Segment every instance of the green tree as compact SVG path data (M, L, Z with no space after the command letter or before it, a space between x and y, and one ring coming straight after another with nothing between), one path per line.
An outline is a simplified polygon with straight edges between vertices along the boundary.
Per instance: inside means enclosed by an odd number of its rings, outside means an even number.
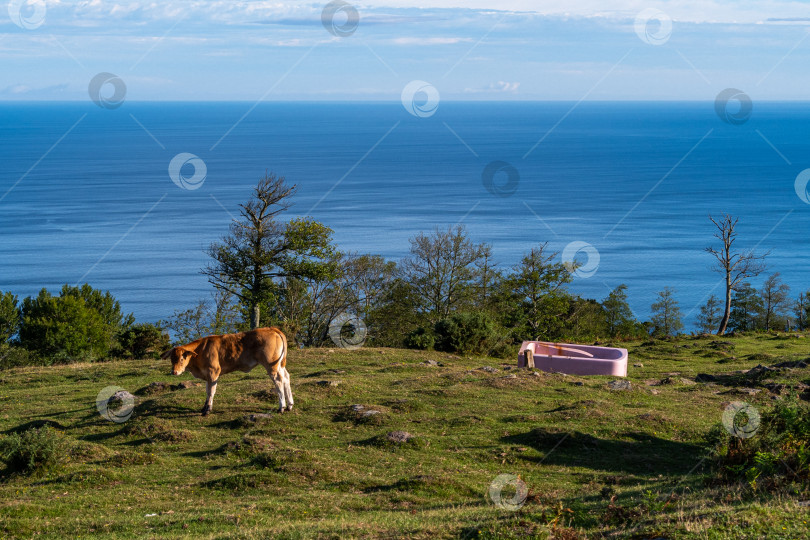
M602 303L604 309L607 331L609 336L614 338L620 335L628 335L632 333L635 325L635 318L631 309L628 304L627 287L625 284L621 284L613 289Z
M87 307L97 312L105 323L113 333L117 333L133 324L135 320L132 314L123 315L120 304L109 291L101 291L92 288L89 284L85 283L80 286L72 286L65 284L62 288L60 294L61 297L71 296L83 299Z
M42 289L36 298L28 297L22 303L22 322L19 333L20 341L22 346L41 355L63 359L71 359L89 357L103 357L108 353L112 344L110 327L96 310L87 305L84 299L70 294L62 297L54 297L46 289Z
M565 325L570 306L570 297L565 286L572 281L572 272L561 262L553 262L558 253L546 253L547 243L530 250L508 276L503 279L501 292L507 299L500 304L509 307L505 317L504 326L514 328L523 336L534 339L553 339L561 335Z
M464 227L460 225L444 230L437 228L430 234L420 233L410 240L410 256L401 263L402 278L409 283L419 299L419 309L432 324L448 317L452 312L469 306L475 292L476 265L482 261L487 249L486 244L475 244L470 240Z
M711 333L717 328L721 317L721 308L720 301L715 295L711 295L703 306L701 306L697 319L697 325L700 332L705 333Z
M744 282L735 290L731 304L731 313L728 326L737 332L754 331L763 327L761 323L763 312L763 307L762 300L756 289L752 287L750 283Z
M784 326L785 320L789 306L789 299L790 287L781 281L780 274L777 272L768 277L765 281L760 292L760 297L762 301L764 327L767 332L774 326Z
M682 316L677 300L674 298L675 290L667 286L664 290L658 293L658 300L651 305L652 315L652 322L655 328L654 334L661 336L670 336L676 334L683 329Z
M230 232L220 242L211 244L207 254L214 260L201 271L217 289L226 291L235 296L247 307L250 315L250 328L259 327L261 316L261 306L268 303L273 304L278 293L278 280L290 277L295 278L328 279L336 270L331 263L335 249L331 241L332 230L317 222L303 218L292 219L286 223L280 223L276 218L291 207L291 197L296 193L297 187L287 185L283 177L266 173L254 189L251 199L240 206L240 219L235 219L230 226Z
M0 290L0 343L4 343L8 341L18 333L20 322L20 310L18 306L18 300L17 296L9 292L4 293Z
M404 339L411 333L420 327L423 320L419 313L419 308L421 299L412 288L410 284L401 279L395 279L383 294L379 301L368 313L364 321L369 331L369 344L374 346L401 347L405 344ZM427 332L423 327L422 335Z
M798 330L803 330L807 328L808 324L808 315L810 315L810 301L808 301L808 297L810 297L810 292L806 293L800 293L794 304L794 313Z
M608 334L605 308L597 301L593 299L585 299L578 297L570 298L569 306L569 310L564 331L564 337L574 339L595 339Z

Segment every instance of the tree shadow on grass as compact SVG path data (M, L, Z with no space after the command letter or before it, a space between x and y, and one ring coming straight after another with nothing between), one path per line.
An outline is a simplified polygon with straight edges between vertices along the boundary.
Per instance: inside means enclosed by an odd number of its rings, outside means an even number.
M626 432L619 435L617 439L602 439L589 434L573 431L569 432L535 428L525 433L502 437L502 441L513 444L528 446L542 453L542 456L521 455L519 459L539 463L569 467L581 467L610 472L644 475L654 474L677 475L687 474L705 455L705 450L701 445L668 440L638 432Z

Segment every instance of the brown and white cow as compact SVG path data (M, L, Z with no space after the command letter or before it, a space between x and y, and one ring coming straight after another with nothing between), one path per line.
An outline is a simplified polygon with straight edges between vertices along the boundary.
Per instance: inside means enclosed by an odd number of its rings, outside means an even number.
M276 327L256 329L242 333L208 336L184 345L177 346L161 355L163 359L170 358L172 363L172 374L177 376L188 370L194 377L207 381L207 399L201 414L205 416L211 411L214 396L220 376L235 371L248 372L261 363L276 386L279 400L279 412L292 409L293 403L289 374L286 368L287 340L283 332Z

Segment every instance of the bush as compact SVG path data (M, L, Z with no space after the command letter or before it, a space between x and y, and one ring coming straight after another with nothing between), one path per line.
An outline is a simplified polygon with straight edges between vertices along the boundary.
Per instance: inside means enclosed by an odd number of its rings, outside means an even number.
M714 448L714 453L721 475L727 478L742 478L754 489L761 487L774 487L792 478L801 481L810 480L810 405L792 397L776 403L773 409L762 413L759 426L754 437L739 439L728 434L724 428L718 426L709 434L708 441Z
M0 456L7 466L7 472L31 475L44 473L56 467L61 457L61 439L55 430L47 426L27 430L20 433L12 433L5 438L0 445Z
M163 351L167 350L170 346L170 342L168 334L164 333L161 328L153 324L145 323L140 324L136 324L126 329L119 337L119 349L117 354L124 357L143 358L152 358L157 359Z
M491 346L500 341L494 324L487 314L481 313L459 313L436 323L434 330L436 335L436 349L447 352L457 352L463 354L487 354Z
M9 292L3 293L0 290L0 343L4 343L11 339L19 331L20 318L20 314L17 297Z
M55 298L43 288L36 298L27 297L23 302L22 312L23 316L19 334L21 345L30 351L59 360L71 360L104 356L108 353L113 340L114 329L109 326L98 312L87 305L85 299L70 295Z
M425 350L430 349L435 345L435 337L423 327L420 327L409 333L406 337L404 343L407 348Z
M4 343L0 343L0 371L16 367L36 365L43 365L43 360L34 354L23 348L9 345Z

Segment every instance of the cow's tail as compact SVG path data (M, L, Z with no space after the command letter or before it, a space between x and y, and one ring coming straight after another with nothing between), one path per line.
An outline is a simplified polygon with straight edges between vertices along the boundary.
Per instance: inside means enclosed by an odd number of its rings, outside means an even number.
M286 335L282 331L277 329L277 331L280 335L282 344L282 351L279 360L280 367L286 369L286 357L288 348L287 343Z

